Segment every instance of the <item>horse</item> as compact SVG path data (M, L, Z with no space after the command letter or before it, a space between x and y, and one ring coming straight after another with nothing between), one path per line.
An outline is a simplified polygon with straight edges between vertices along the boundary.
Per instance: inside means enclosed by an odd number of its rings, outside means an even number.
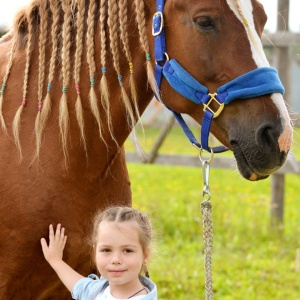
M2 83L0 94L0 122L2 130L0 137L0 210L0 299L69 299L70 295L44 260L39 239L47 235L49 224L63 223L69 235L65 255L65 261L82 274L89 274L95 271L86 248L85 238L90 229L90 220L96 211L111 205L132 205L130 185L123 144L154 95L171 111L189 115L200 124L207 121L202 119L208 111L213 117L208 120L209 131L227 148L234 153L241 177L253 181L265 179L284 164L292 142L292 124L282 95L283 91L268 63L260 40L267 17L261 4L256 0L168 0L164 1L136 0L34 0L16 14L12 29L0 39L0 76ZM209 96L204 103L192 99L201 92L186 93L193 85L204 87ZM228 95L233 95L230 86L234 86L234 91L242 85L243 92L232 96L235 101L228 101ZM276 81L276 88L269 88L268 77ZM176 88L179 81L185 84L178 93ZM256 85L260 85L260 93L252 93ZM162 50L157 54L157 43L162 42ZM175 78L177 70L185 76ZM215 91L224 96L221 101Z

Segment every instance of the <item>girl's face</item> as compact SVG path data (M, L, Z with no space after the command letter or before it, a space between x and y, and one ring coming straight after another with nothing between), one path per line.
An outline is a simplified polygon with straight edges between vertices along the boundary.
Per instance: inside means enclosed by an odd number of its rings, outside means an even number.
M149 255L144 253L139 238L138 225L136 221L129 221L118 223L103 221L99 224L96 248L96 266L101 275L109 281L111 288L114 286L122 286L125 288L129 289L139 284L139 280L138 276L143 266Z

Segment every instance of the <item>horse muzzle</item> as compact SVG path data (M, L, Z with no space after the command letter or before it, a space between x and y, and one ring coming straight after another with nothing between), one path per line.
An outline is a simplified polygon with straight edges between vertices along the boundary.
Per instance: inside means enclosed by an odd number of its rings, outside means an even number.
M283 128L277 124L269 122L265 122L256 129L252 135L249 130L248 135L248 139L234 138L230 138L230 143L236 159L238 170L245 179L252 181L256 181L264 179L268 177L280 168L285 162L289 151L281 151L279 141L283 131ZM247 136L245 133L248 129L244 129L242 134L234 134L237 136Z

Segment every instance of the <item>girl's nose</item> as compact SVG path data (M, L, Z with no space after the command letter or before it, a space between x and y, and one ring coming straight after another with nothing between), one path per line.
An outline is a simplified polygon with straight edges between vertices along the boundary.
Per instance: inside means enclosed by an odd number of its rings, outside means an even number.
M112 264L120 264L121 263L121 259L119 253L114 253L112 259Z

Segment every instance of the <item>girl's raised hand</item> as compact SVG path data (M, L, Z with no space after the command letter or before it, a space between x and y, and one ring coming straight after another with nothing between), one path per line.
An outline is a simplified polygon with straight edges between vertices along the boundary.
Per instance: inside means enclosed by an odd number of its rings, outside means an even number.
M72 292L74 286L83 276L78 273L62 260L63 256L63 251L66 244L67 236L65 236L65 229L61 227L61 224L58 224L55 233L52 225L49 226L49 246L44 238L41 239L41 243L44 256L47 261L57 274L66 287Z
M65 228L61 227L61 224L58 224L55 233L54 230L52 223L49 227L49 246L44 238L41 239L41 243L43 252L45 258L50 264L55 261L62 260L63 256L63 251L66 244L67 238L67 236L65 236Z

